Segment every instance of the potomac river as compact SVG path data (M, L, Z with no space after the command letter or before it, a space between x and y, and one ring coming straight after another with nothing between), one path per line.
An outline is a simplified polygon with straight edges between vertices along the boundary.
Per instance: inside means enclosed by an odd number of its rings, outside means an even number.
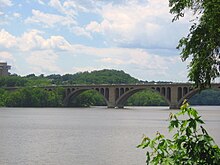
M3 165L138 165L145 164L145 150L135 148L141 141L143 134L154 137L157 131L165 134L169 136L167 132L168 120L170 112L178 112L175 110L169 110L168 107L128 107L124 109L108 109L105 107L92 107L90 108L0 108L0 164ZM196 108L206 123L205 127L220 147L220 106L198 106Z

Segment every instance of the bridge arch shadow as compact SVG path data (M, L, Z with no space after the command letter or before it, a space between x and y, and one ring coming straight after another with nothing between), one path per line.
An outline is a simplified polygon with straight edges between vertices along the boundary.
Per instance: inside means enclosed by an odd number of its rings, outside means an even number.
M118 108L123 108L126 104L127 100L136 94L140 92L147 91L152 92L156 94L158 94L158 96L162 98L168 105L170 105L171 95L171 89L168 87L156 87L148 88L144 87L142 88L138 88L126 90L126 88L124 91L120 96L116 97L117 101L116 99L116 104ZM120 89L119 88L119 92L121 92L124 90ZM117 92L116 93L117 95Z
M76 88L67 88L66 90L65 97L63 103L65 107L69 107L70 106L72 107L77 106L89 106L94 104L92 103L96 100L91 101L91 99L92 97L97 99L97 97L99 97L100 103L104 105L108 105L108 95L109 90L106 88L98 88L90 89L84 88L86 89ZM79 97L83 97L81 99L86 99L87 100L81 100L80 104L75 102L80 100L80 99ZM84 96L82 95L85 94ZM79 100L77 100L78 98Z
M220 103L220 88L215 88L213 89L207 89L200 91L197 92L189 98L188 99L188 103L189 101L190 105L212 105L210 106L218 105L219 107Z
M213 87L201 90L197 88L192 90L187 93L182 97L179 99L178 106L179 107L181 106L183 101L186 100L191 104L193 98L205 92L210 91L216 93L218 93L219 97L220 95L220 86L218 87L214 86L216 87ZM208 105L208 104L206 104L200 100L200 104L197 105ZM209 104L209 106L210 105L212 104Z

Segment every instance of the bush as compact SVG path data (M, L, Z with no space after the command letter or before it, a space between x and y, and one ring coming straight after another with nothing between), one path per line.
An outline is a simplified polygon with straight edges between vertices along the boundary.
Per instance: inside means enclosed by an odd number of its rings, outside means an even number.
M164 135L157 133L155 138L151 140L148 136L144 136L142 142L136 147L144 149L147 148L148 150L146 154L146 164L150 164L159 165L157 164L166 165L216 165L220 165L220 149L215 143L213 139L207 132L202 125L204 123L196 110L190 107L187 102L183 102L185 103L181 106L180 112L176 114L170 114L170 118L169 131L175 129L175 134L173 135L173 139L166 139Z

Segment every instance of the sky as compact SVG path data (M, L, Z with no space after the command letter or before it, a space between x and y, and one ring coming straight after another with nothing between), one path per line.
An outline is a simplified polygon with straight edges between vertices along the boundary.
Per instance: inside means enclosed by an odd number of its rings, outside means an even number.
M68 73L73 74L79 72L107 69L111 69L122 70L134 77L141 80L154 81L173 81L178 82L187 81L187 66L189 62L182 62L180 56L180 51L176 49L179 39L187 35L189 31L190 24L188 15L178 21L172 22L173 15L169 14L169 9L168 0L0 0L0 62L6 62L13 67L9 72L24 76L33 73L37 75L44 74L44 75L57 74L63 75Z

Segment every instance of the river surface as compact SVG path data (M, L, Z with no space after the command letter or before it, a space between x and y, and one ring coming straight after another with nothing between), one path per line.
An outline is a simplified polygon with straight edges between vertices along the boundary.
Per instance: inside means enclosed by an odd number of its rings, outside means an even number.
M170 112L178 112L173 110L169 110L168 107L128 107L124 109L108 109L104 107L93 107L91 108L0 108L0 164L3 165L138 165L145 164L145 150L135 148L141 141L143 134L154 137L157 131L165 134L169 136L167 132L168 118ZM206 123L205 127L209 133L213 136L217 144L220 145L220 107L216 106L201 106L197 108L203 119Z

